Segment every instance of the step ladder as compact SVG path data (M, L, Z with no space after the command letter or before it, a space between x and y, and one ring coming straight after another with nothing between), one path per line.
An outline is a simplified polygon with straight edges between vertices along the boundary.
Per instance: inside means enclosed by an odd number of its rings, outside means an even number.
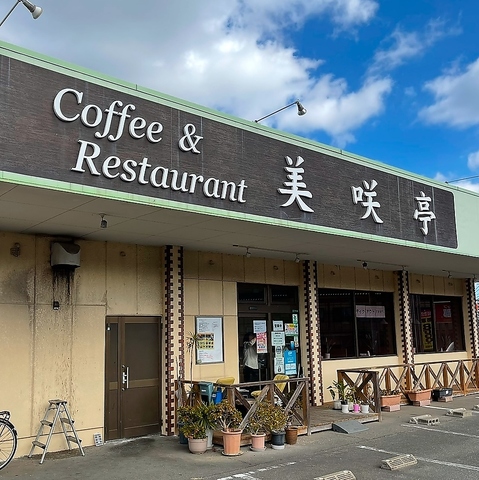
M67 407L67 401L63 400L56 399L52 400L49 400L49 406L46 411L35 440L32 442L32 446L28 456L30 459L36 446L44 450L39 463L42 464L49 447L50 442L54 432L57 421L60 420L62 430L67 442L69 451L72 449L71 444L73 442L77 444L82 456L85 456L81 443L81 441L74 427L74 421L71 417ZM47 438L45 443L40 442L39 439L46 434ZM44 432L45 428L50 430Z

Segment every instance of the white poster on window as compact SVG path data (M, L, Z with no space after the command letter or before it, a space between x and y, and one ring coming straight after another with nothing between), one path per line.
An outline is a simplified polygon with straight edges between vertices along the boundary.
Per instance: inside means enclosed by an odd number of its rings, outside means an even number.
M253 330L255 334L260 333L266 332L266 320L253 320Z
M284 363L284 359L281 355L281 357L275 357L274 360L274 373L277 374L283 374L285 370Z
M196 317L196 361L198 364L205 363L219 363L224 361L223 356L223 338L222 317Z
M271 332L271 342L272 346L284 346L285 344L285 336L284 332Z
M283 321L279 320L274 320L273 323L273 331L283 331Z

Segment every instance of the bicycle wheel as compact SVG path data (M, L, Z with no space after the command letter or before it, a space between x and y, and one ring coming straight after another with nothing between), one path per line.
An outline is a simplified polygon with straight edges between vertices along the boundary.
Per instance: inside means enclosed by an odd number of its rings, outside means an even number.
M17 445L17 435L15 430L13 426L8 422L0 420L0 470L4 468L12 459L16 451Z

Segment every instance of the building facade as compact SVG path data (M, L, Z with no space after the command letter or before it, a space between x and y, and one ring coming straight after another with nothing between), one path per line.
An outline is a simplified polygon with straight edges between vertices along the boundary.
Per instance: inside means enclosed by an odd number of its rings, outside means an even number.
M181 378L210 381L229 375L242 382L242 341L249 331L257 334L261 379L270 379L278 372L310 377L310 405L319 405L330 400L326 388L341 368L366 367L438 360L476 358L479 345L473 282L479 270L478 227L475 223L479 199L474 193L443 184L329 147L94 73L5 44L0 44L0 320L6 341L1 352L2 409L9 409L20 436L19 456L28 452L50 398L66 399L84 445L93 445L95 432L109 440L156 432L175 433L175 381ZM200 340L192 359L185 344L193 332ZM64 440L57 435L50 449L64 449Z

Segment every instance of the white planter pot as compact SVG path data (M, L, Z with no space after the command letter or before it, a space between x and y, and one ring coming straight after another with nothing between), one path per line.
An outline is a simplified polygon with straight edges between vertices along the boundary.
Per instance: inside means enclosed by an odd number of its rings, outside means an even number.
M341 409L342 413L349 413L349 407L348 403L344 404L341 404Z
M334 401L333 402L333 409L336 410L341 410L341 402L340 400L336 400Z
M365 414L369 413L369 404L361 404L361 413L365 413Z

